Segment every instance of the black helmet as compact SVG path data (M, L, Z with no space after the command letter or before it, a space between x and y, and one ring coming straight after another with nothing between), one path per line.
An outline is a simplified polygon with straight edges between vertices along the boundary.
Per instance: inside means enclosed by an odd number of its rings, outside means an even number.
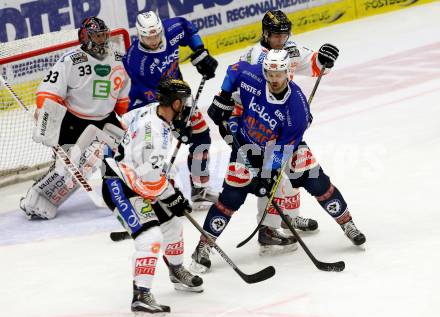
M178 114L173 107L173 111L177 113L171 123L173 133L177 138L185 143L187 143L192 133L191 125L189 123L193 103L191 93L191 88L186 82L182 80L164 77L159 83L157 90L157 99L161 105L171 106L175 100L181 100L183 104L181 111Z
M266 33L291 33L292 24L285 13L280 10L268 10L265 14L262 20L262 27L263 35Z
M81 44L82 49L86 52L100 60L104 59L108 55L109 39L110 30L106 25L104 21L94 16L86 18L82 21L81 26L78 32L78 37ZM103 40L97 41L97 36L103 34Z
M171 105L173 101L177 100L177 99L186 101L191 95L191 89L187 83L182 80L165 77L161 79L157 88L157 99L161 104L166 105Z

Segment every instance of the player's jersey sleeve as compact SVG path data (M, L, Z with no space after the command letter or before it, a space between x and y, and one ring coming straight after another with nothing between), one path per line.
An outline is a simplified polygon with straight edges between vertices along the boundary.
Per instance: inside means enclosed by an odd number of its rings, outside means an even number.
M226 92L232 93L238 89L240 82L241 73L248 63L246 62L239 62L229 66L227 70L226 75L222 84L221 89L222 90Z
M52 68L46 74L39 86L36 92L36 103L38 110L42 107L46 98L51 99L61 105L65 105L65 101L67 94L67 90L69 79L69 75L71 71L71 66L70 59L66 53L63 57L58 60Z
M286 43L284 47L289 53L294 74L297 74L312 77L317 77L320 73L320 69L322 66L319 62L317 57L318 53L308 48L298 44L293 41L289 39Z
M203 42L201 38L198 33L198 30L196 26L186 19L182 17L175 17L166 21L168 32L170 32L170 40L171 42L175 41L179 41L179 46L189 46L193 51L197 48L203 46ZM170 44L174 45L173 43Z
M114 79L114 88L112 89L119 89L119 91L116 102L115 107L115 111L120 117L128 111L129 103L129 95L131 84L131 82L129 76L124 67L121 67L121 75L119 79L117 78ZM120 56L118 53L116 56Z

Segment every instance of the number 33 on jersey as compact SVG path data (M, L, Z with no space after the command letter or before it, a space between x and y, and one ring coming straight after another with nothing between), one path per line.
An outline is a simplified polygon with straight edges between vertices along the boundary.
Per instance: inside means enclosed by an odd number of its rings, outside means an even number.
M99 60L78 48L69 51L64 54L47 74L41 83L37 91L37 107L41 109L45 98L49 98L66 107L68 111L81 118L92 120L101 120L105 118L114 110L120 115L127 111L128 105L129 80L122 63L122 54L115 52L111 52L104 60Z

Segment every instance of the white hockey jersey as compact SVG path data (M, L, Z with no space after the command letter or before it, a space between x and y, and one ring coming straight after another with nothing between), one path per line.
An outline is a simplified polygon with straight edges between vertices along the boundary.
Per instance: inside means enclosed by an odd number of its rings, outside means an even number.
M160 196L161 199L165 198L174 193L174 189L169 183L165 174L167 168L166 164L170 161L172 155L173 143L176 140L172 136L170 125L160 118L157 114L157 109L158 103L152 103L147 107L143 107L130 111L122 117L123 124L127 127L126 132L121 144L123 148L123 158L116 163L117 167L112 167L115 171L133 191L145 198L154 200Z
M293 79L294 75L297 74L307 76L315 77L319 76L322 65L317 58L318 53L303 46L300 46L292 40L292 37L289 37L284 46L284 49L288 51L291 58L291 74ZM263 64L263 61L269 50L262 46L260 42L249 48L249 49L245 54L240 57L240 61L245 61L251 64Z
M66 106L67 110L78 117L90 120L104 120L112 111L116 111L120 116L128 110L128 95L130 87L129 78L122 64L122 54L116 52L110 51L107 57L103 60L99 60L88 54L79 48L75 48L67 52L60 58L42 81L37 90L37 108L40 109L43 105L45 98L49 98L62 105Z

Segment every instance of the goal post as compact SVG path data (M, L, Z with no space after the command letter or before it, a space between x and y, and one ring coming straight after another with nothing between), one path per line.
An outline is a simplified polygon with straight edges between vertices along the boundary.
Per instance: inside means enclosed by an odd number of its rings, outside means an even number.
M74 47L79 45L77 30L64 30L41 35L0 44L0 73L27 107L32 114L35 109L35 92L42 79L64 53ZM0 85L0 187L6 185L33 178L45 173L52 160L52 153L51 149L41 144L35 143L32 139L32 132L34 125L32 117L20 108L6 88ZM130 44L130 37L126 29L116 29L110 32L110 47L125 53Z

